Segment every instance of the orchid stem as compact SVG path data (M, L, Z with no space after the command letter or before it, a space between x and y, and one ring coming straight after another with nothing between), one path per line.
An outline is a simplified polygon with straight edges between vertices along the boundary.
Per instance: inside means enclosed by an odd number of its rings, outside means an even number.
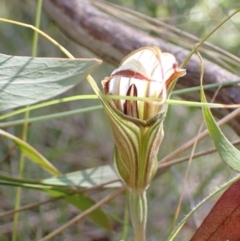
M132 223L134 230L134 241L145 241L146 219L147 221L147 207L146 190L145 190L141 192L129 191L130 211L130 212Z

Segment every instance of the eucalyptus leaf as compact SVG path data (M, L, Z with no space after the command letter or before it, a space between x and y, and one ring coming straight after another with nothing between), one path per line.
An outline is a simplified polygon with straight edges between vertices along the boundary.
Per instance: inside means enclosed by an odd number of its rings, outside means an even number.
M63 175L42 180L42 183L46 185L61 186L69 186L84 187L88 188L92 187L106 183L111 182L116 180L116 182L111 183L104 186L104 187L111 188L115 188L120 187L123 185L115 171L113 167L109 165L104 165L106 166L101 166L97 167L69 173Z
M203 113L205 122L212 139L218 152L222 158L226 163L229 166L234 170L239 172L240 170L240 151L235 147L234 147L231 143L225 136L220 129L216 123L209 109L205 108L202 109Z
M35 58L29 57L11 56L0 54L0 111L18 107L28 105L51 98L64 92L73 87L86 77L94 68L101 64L101 60L95 59L75 59L45 58Z
M219 154L226 163L229 166L234 170L239 172L240 170L240 151L235 147L232 144L225 136L217 124L209 108L202 108L202 110L205 122L211 137ZM203 87L202 78L203 80L203 72L202 63L201 65L201 82L200 80L201 86L200 92L201 94L201 102L203 103L207 103ZM201 58L199 54L200 59L201 61Z
M57 169L36 150L31 146L27 143L13 135L9 133L2 130L0 130L0 136L6 137L7 138L13 141L16 145L21 151L27 157L32 161L37 164L41 167L46 170L53 175L58 175L60 174Z

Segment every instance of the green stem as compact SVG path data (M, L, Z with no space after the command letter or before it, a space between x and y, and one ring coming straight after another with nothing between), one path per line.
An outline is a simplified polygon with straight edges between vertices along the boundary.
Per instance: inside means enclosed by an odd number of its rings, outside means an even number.
M18 226L19 214L17 211L14 216L13 224L13 228L12 241L16 241L17 239L18 230L17 232ZM35 20L35 27L39 28L41 15L42 5L42 0L38 0L37 5L36 15ZM23 126L23 141L26 141L27 139L28 127L29 111L26 111L25 114L25 122ZM23 153L21 152L20 156L20 160L18 174L18 175L20 179L23 175L24 169L24 161L25 157ZM36 31L34 34L32 48L32 57L36 57L38 38L38 34ZM21 201L21 187L18 187L17 189L15 203L14 207L15 209L19 209Z
M35 22L35 27L38 28L39 28L40 24L41 17L42 5L42 0L38 0L37 3L36 13ZM37 31L34 31L32 46L32 57L36 57L37 53L38 38L39 34Z
M13 228L12 241L16 241L17 239L18 230L17 232L18 227L18 224L19 214L17 211L14 215L13 224ZM25 157L23 153L21 151L19 163L19 167L18 174L19 178L22 178L24 169L24 159ZM18 187L16 192L16 196L14 208L15 210L19 209L21 201L21 187ZM27 137L28 122L27 120L29 116L28 117L29 112L26 112L25 116L25 120L26 120L23 127L23 138L22 136L23 141L26 141Z
M145 190L141 192L137 192L131 191L129 192L130 210L130 214L134 231L134 241L145 241L146 222L147 218L147 205L146 190Z
M129 218L129 214L128 205L127 206L128 202L129 194L130 193L126 192L126 196L125 200L128 200L126 201L125 202L124 218L123 226L123 230L122 233L121 240L125 240L127 239L128 229L129 224L128 222Z

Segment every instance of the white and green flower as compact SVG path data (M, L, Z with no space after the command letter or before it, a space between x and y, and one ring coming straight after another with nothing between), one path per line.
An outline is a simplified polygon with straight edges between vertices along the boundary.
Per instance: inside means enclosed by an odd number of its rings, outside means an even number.
M158 47L149 47L141 48L131 53L123 59L118 69L114 70L110 77L106 77L102 82L105 95L92 85L100 98L111 125L112 133L115 146L114 151L114 160L117 171L130 190L141 192L147 188L155 173L157 168L157 155L163 136L163 123L167 109L167 105L165 102L169 95L177 79L186 73L184 69L180 69L174 56L169 53L162 53ZM145 97L156 98L160 101L152 101L117 99L111 99L106 97L106 95L112 95L134 97Z

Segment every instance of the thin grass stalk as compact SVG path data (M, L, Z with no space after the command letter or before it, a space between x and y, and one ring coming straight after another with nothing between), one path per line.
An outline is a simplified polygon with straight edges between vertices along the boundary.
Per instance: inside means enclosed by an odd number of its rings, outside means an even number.
M40 27L41 16L42 8L42 0L38 0L37 3L37 8L35 20L35 27L38 28ZM33 35L32 50L32 57L36 57L37 55L38 47L38 43L39 33L35 31L34 31ZM42 236L43 230L43 221L44 223L43 216L43 210L41 204L39 207L40 225L41 223L40 227L41 227L39 230L39 236Z
M16 241L17 239L18 228L19 214L17 211L14 215L13 224L13 228L12 241ZM24 163L25 157L23 153L21 151L20 156L19 163L19 167L18 174L19 178L22 178L24 170ZM21 198L21 187L18 187L16 193L14 209L16 210L20 208ZM25 119L26 121L23 126L23 133L22 138L25 142L27 139L28 124L27 120L29 116L29 112L26 112L25 115Z
M12 111L9 113L5 113L7 114L0 115L0 120L2 120L22 113L27 111L28 110L34 110L39 108L48 107L51 105L60 104L67 102L80 100L91 99L89 100L98 99L98 95L77 95L75 96L67 97L49 101L43 103L37 104L30 106L25 107L18 110ZM240 107L240 104L234 104L226 105L228 104L209 103L205 103L190 101L184 101L178 100L168 99L167 98L166 103L172 105L178 105L196 107L218 108L236 108ZM122 96L110 95L112 96L107 96L107 98L112 99L137 100L144 101L159 101L159 99L155 98L151 98ZM214 88L220 86L229 86L234 84L239 83L239 81L236 81L229 84L222 83L209 85L204 86L210 88L205 88L203 89L207 89ZM199 87L188 88L189 92L188 93L198 90L199 90ZM174 92L173 90L173 94L179 95L180 94L187 93L187 91L179 91ZM90 78L90 75L87 77L85 78ZM1 122L1 127L3 126L4 127L2 123Z
M36 15L35 20L35 27L38 28L39 28L40 24L42 8L42 0L38 0L37 3ZM36 31L35 30L33 35L32 50L32 57L36 57L37 55L37 49L39 33Z
M19 212L14 213L13 228L12 241L16 241L17 239L18 230ZM36 14L35 23L35 27L39 29L41 15L42 5L42 0L38 0L37 3ZM29 111L26 111L24 117L25 121L23 127L23 141L27 141L28 127ZM19 178L23 178L24 168L25 157L23 153L21 151L20 155L19 166L18 174ZM16 210L20 208L21 200L21 187L18 187L17 189L15 202L14 209ZM32 48L32 57L35 57L37 50L38 37L38 33L34 31L33 43Z

